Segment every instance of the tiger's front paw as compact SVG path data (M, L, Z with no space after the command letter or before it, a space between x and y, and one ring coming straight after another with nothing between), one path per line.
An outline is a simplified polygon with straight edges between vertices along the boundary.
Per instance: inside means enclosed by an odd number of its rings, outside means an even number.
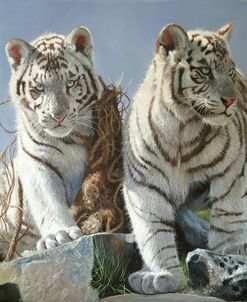
M177 292L183 289L183 282L181 273L173 274L167 271L161 272L141 271L133 273L129 276L128 280L130 285L132 289L139 293L144 294L154 294L172 292Z
M69 242L79 238L83 235L79 227L75 226L74 226L72 227L71 227L61 230L54 234L50 234L45 237L40 239L37 243L36 246L37 250L39 250L50 249Z

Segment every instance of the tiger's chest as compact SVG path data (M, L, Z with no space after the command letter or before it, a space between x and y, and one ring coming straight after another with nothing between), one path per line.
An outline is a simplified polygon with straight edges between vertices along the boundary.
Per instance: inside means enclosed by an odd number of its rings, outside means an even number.
M230 120L225 126L210 126L206 124L194 124L187 128L181 136L180 144L181 142L179 157L179 166L186 174L190 178L200 179L220 173L226 169L229 165L229 163L237 162L237 161L241 162L241 166L244 162L246 144L244 133L240 133L240 126Z
M68 201L68 206L70 207L74 201L83 181L84 176L88 161L88 151L87 147L75 144L65 145L58 145L58 146L62 153L46 153L44 160L48 162L58 170L63 180L66 192L66 196Z
M66 191L67 196L69 204L69 208L72 205L79 190L83 181L83 180L87 166L88 158L88 151L86 147L76 146L74 146L74 147L67 150L66 149L65 156L66 159L62 166L62 172L63 174Z

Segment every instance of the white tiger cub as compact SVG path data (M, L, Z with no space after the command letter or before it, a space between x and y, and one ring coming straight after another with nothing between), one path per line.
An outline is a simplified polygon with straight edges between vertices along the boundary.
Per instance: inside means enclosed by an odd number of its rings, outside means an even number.
M195 202L185 200L190 188L194 183L201 182L209 183L209 200L212 207L212 216L208 241L209 249L224 253L246 254L247 240L247 191L246 164L247 104L246 81L236 69L231 57L228 42L232 26L227 25L216 32L200 31L186 31L178 25L172 24L162 29L158 38L156 53L142 85L135 96L126 122L124 152L125 179L124 184L124 196L136 239L144 262L143 269L130 275L129 280L131 287L138 292L149 294L180 291L183 287L182 276L175 241L174 225L177 213L181 222L185 207L195 206Z
M2 238L11 238L10 232L13 231L17 214L18 200L18 190L23 190L24 199L24 222L21 234L25 231L25 226L32 225L29 233L30 237L36 234L41 238L33 237L38 249L51 248L82 236L80 229L70 215L68 209L72 204L83 180L88 158L87 142L94 133L93 128L93 106L102 94L103 87L95 71L93 60L91 33L84 27L77 27L66 37L55 34L45 34L29 44L21 39L14 39L7 44L6 50L12 71L10 86L11 97L16 109L17 121L17 155L14 162L16 177L15 185L7 215L8 225L2 220L0 234ZM19 246L18 252L23 249ZM26 240L27 236L22 239Z

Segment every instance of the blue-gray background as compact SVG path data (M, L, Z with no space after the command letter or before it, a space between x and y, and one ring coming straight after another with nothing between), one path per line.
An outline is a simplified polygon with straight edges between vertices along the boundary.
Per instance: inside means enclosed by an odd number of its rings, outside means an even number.
M157 35L162 27L168 23L178 23L188 29L203 28L201 29L215 30L229 22L233 22L234 28L231 44L234 61L247 76L247 1L240 0L137 0L0 0L0 101L8 97L8 84L10 72L5 53L5 45L10 39L17 37L29 41L46 32L54 32L62 34L69 33L75 26L82 25L89 27L94 39L96 67L98 72L107 83L116 81L122 78L122 84L128 95L132 97L143 77L154 52ZM0 122L11 130L15 130L15 119L13 107L9 105L0 106ZM12 137L0 129L0 153Z

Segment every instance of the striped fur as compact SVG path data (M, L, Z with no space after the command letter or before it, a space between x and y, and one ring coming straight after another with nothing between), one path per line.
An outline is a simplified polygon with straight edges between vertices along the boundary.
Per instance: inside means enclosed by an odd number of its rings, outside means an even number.
M236 70L230 54L228 39L231 29L229 24L217 32L192 31L186 32L179 25L169 25L160 32L157 44L157 52L151 64L143 83L135 96L126 122L124 150L124 162L125 170L124 193L127 208L139 248L145 264L143 270L132 274L129 279L131 285L136 291L149 294L179 290L183 287L182 278L176 247L174 226L178 210L185 206L189 208L190 204L186 198L193 183L202 182L209 183L209 201L212 206L212 218L208 241L209 249L224 253L247 253L244 243L246 243L247 218L247 187L245 165L246 160L247 108L247 82L240 72ZM179 220L186 211L180 211L178 216ZM191 207L195 208L195 202L191 202Z
M7 44L6 49L10 64L12 68L12 76L10 82L10 93L16 109L17 117L17 155L15 159L15 173L22 183L24 195L24 205L25 225L30 225L29 232L21 241L25 242L25 248L29 248L36 244L38 249L49 248L76 238L82 235L80 230L70 215L68 209L72 204L83 180L88 158L88 143L94 134L93 125L93 108L96 101L100 98L103 88L101 83L95 72L92 57L92 44L90 32L85 27L77 27L66 37L54 34L45 34L29 44L16 38ZM16 217L17 197L14 190L8 213L9 222L14 226ZM5 238L10 237L2 228L1 236ZM18 246L18 253L24 249L20 242ZM32 245L29 245L28 235L33 238Z

